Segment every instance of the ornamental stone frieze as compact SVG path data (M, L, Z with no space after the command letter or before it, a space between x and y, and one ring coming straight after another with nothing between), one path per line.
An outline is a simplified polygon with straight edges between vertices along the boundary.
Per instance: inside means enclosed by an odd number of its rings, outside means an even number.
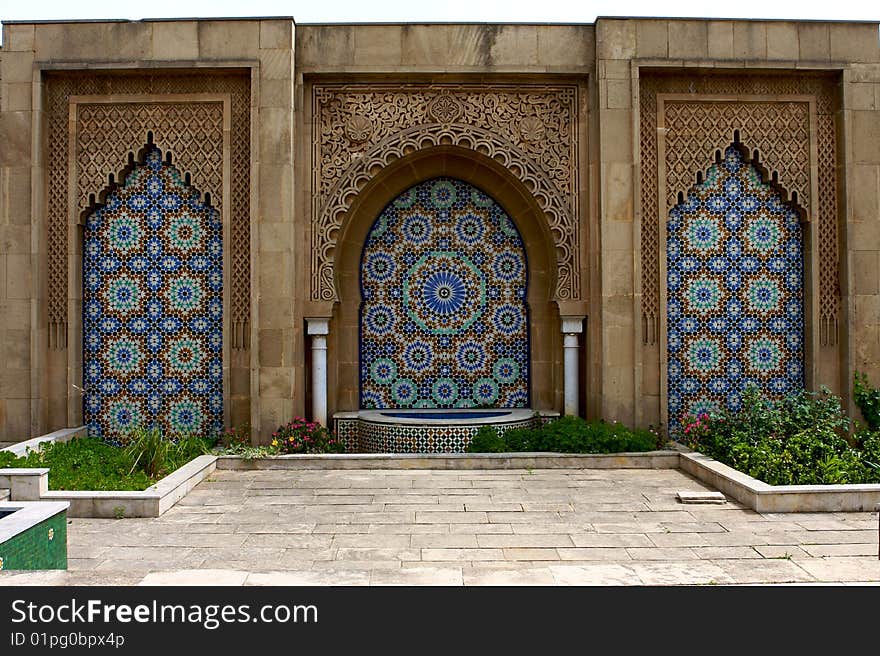
M408 154L441 145L449 145L471 150L501 163L523 183L543 212L555 245L558 273L554 299L558 301L582 300L583 292L580 277L581 219L578 200L578 86L571 84L546 85L524 84L466 84L396 85L365 84L315 84L312 94L312 166L310 296L312 301L337 301L339 297L334 278L334 255L347 213L359 191L385 167Z

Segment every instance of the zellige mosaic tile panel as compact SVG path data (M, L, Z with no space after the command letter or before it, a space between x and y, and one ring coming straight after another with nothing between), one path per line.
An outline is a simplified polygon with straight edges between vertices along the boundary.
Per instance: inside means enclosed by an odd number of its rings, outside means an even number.
M739 150L732 146L726 149L723 161L708 170L705 181L694 188L684 202L671 209L667 226L667 291L668 412L670 428L676 428L683 413L697 414L723 408L736 411L741 407L741 393L751 382L768 397L777 398L804 387L804 326L802 233L798 215L760 175L753 165L745 161Z
M176 168L162 161L160 150L153 148L126 179L86 221L83 259L84 414L90 433L115 441L133 426L157 424L166 434L211 433L222 428L222 319L223 315L222 228L219 212L200 201L198 192L184 184Z
M522 239L509 216L491 197L463 181L445 177L424 181L401 194L380 213L367 238L361 261L360 366L360 404L362 408L464 408L480 406L526 407L529 400L529 351L528 314L526 305L527 267Z

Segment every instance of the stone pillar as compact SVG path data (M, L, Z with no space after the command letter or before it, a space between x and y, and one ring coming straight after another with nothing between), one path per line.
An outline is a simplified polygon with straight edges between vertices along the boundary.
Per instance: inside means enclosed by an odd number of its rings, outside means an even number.
M564 415L579 415L579 334L583 332L583 316L562 316L562 330L564 337Z
M311 338L311 369L312 403L311 420L327 426L327 336L329 332L329 318L307 318L307 333Z

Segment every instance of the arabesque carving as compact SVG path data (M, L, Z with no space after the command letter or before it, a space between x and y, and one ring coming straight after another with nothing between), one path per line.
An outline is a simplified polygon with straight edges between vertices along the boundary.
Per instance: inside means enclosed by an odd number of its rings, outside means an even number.
M404 85L352 84L348 85L316 85L313 90L313 119L315 123L313 150L311 300L317 301L338 301L333 272L335 247L345 215L360 189L386 165L413 152L440 145L453 145L479 152L503 164L523 182L545 214L556 247L558 270L556 300L581 300L579 252L580 223L577 176L577 85ZM352 130L352 122L355 117L369 117L371 129ZM367 135L364 142L354 142L351 136Z
M837 216L835 106L833 80L821 74L804 73L796 76L751 74L747 75L643 75L640 80L641 254L643 340L650 345L657 342L659 316L659 221L664 220L680 192L686 195L695 182L696 173L705 171L714 161L716 151L724 149L733 139L735 130L739 131L740 141L751 150L757 150L762 168L778 175L779 185L791 194L796 191L798 204L818 219L820 343L826 345L835 344L840 301ZM663 125L665 129L666 207L659 207L658 124L658 98L659 94L692 94L692 98L664 99ZM811 96L815 101L818 162L810 162L810 108L804 96ZM818 197L811 197L810 165L818 167ZM773 101L757 98L773 96Z
M250 312L250 87L247 76L204 71L197 75L174 72L152 74L74 73L49 74L47 88L48 175L47 234L48 296L47 305L50 336L53 346L64 347L68 314L68 224L79 217L69 215L69 103L70 96L108 96L108 103L81 105L76 130L79 148L76 154L75 206L80 210L87 209L89 194L97 194L106 187L109 173L118 174L128 161L127 153L138 151L147 140L147 131L153 131L156 145L172 153L177 166L192 176L193 184L204 192L211 192L213 205L218 208L223 201L222 162L223 131L222 104L180 98L180 102L156 103L114 103L110 96L153 95L229 94L231 99L230 254L229 261L231 341L233 348L247 348Z

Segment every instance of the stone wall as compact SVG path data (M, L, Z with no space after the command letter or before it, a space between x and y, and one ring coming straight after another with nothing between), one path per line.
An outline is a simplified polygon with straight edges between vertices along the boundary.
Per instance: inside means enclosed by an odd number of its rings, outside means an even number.
M153 83L136 102L152 103L185 90L161 85L177 76L231 75L246 78L249 89L249 161L236 163L249 173L247 266L226 274L247 283L246 323L227 326L228 351L223 358L227 422L238 424L248 419L263 437L292 416L309 413L307 318L330 317L330 412L350 406L357 374L356 355L344 332L352 327L351 311L313 297L313 224L316 216L314 89L329 85L381 85L382 89L453 85L571 86L577 89L573 124L564 127L577 133L575 172L566 199L576 232L578 296L549 303L539 330L553 335L533 357L533 367L550 388L536 393L548 410L562 410L562 338L558 316L587 316L581 336L581 412L643 425L663 420L663 339L649 340L642 304L647 275L662 290L662 257L646 249L641 87L652 75L673 74L686 85L713 78L748 79L755 74L779 80L823 75L834 100L838 307L834 342L822 346L815 315L808 315L810 381L847 393L853 369L865 370L880 384L880 54L876 24L763 21L600 19L593 25L296 25L290 19L230 20L5 24L0 66L0 439L20 440L78 422L81 412L80 334L73 322L59 328L51 316L53 275L65 281L65 312L75 316L79 310L81 211L68 206L63 267L51 249L49 176L53 147L48 140L50 84L77 76L147 75ZM550 215L527 178L501 148L495 159L450 143L407 161L403 145L400 168L353 182L358 193L339 216L359 224L378 196L393 197L393 185L417 182L424 172L499 181L537 222ZM814 306L819 303L820 278L817 228L810 227L807 288ZM810 180L827 165L811 141ZM524 234L527 250L552 232L548 227ZM346 169L361 155L356 148L335 164ZM229 207L231 161L225 174L223 205ZM225 315L243 319L227 297ZM89 93L102 97L115 92L109 87ZM342 240L340 258L355 248ZM739 87L728 95L750 95L749 88Z

